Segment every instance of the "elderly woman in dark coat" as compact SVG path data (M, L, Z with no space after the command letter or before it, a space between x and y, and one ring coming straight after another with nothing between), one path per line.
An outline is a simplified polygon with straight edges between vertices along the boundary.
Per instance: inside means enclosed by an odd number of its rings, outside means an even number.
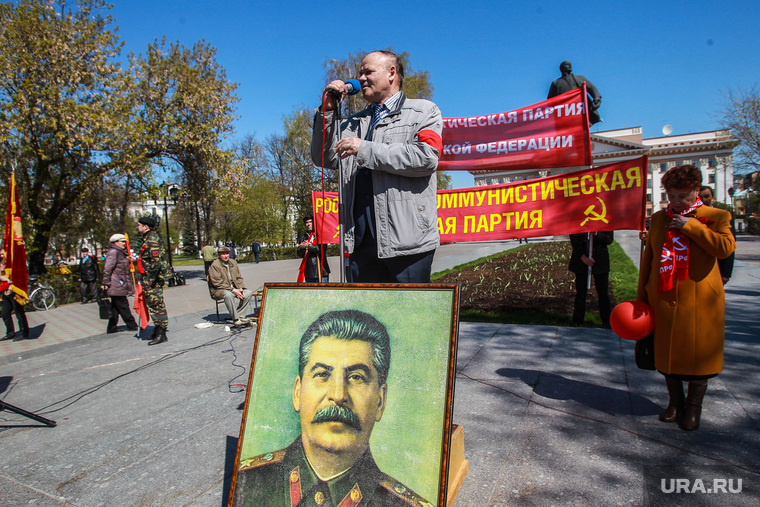
M110 239L110 246L105 259L102 287L111 299L112 307L112 313L107 325L107 333L114 333L118 331L119 316L121 315L129 331L136 331L138 326L131 312L128 297L134 295L134 289L129 267L129 253L126 248L126 237L122 234L113 234Z
M656 368L664 375L669 395L669 403L659 420L666 422L679 422L683 430L695 430L699 427L703 400L709 379L722 371L725 324L725 299L722 280L717 261L728 256L737 248L730 227L731 214L726 211L702 205L698 192L703 178L700 170L692 165L673 167L661 178L670 202L667 208L652 215L651 225L641 264L637 299L651 305L655 316L654 343ZM688 381L688 394L684 398L683 381Z

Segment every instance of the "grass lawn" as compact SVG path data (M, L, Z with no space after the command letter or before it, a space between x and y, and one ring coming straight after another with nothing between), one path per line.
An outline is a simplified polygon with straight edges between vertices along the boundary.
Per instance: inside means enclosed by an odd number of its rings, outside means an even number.
M529 244L433 275L436 283L452 283L460 285L460 318L464 321L475 321L538 325L570 326L575 294L574 275L567 268L571 252L570 241ZM635 298L639 271L616 242L609 247L611 264L610 287L613 308L616 303ZM587 301L585 326L601 327L596 293L592 285Z

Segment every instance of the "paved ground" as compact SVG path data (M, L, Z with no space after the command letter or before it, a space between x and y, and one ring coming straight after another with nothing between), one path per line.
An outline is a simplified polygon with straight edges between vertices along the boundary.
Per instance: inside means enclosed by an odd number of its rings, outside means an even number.
M454 413L454 422L463 426L470 470L455 505L760 505L760 315L757 310L760 287L760 238L740 236L734 277L727 287L726 369L709 384L701 430L689 434L656 419L667 398L660 374L635 369L632 343L617 339L609 330L464 323L460 327ZM227 332L222 325L196 329L195 324L216 320L200 268L184 270L189 284L166 291L170 318L169 343L153 348L126 332L106 336L95 305L69 305L46 312L29 313L33 340L2 344L0 351L0 399L57 421L57 428L48 428L9 412L0 413L0 505L80 506L119 505L225 506L245 394L237 384L245 384L254 341L254 330ZM446 245L436 254L435 271L518 245L514 242ZM246 281L255 288L267 281L293 281L299 261L280 261L242 266ZM638 258L638 243L633 233L617 233L616 238L633 258Z

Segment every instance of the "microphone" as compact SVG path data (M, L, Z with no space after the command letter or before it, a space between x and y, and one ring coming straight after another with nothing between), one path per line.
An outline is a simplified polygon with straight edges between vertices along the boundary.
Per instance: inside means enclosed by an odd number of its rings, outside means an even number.
M361 85L358 80L354 79L350 79L343 81L346 85L348 90L346 95L354 95L358 93L361 89ZM340 95L340 93L335 90L331 89L330 88L329 92L334 95Z

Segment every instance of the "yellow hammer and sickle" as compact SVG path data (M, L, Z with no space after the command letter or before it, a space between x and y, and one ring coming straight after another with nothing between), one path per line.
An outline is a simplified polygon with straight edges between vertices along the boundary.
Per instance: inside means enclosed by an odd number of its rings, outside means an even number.
M595 211L595 205L590 205L585 211L586 219L579 225L584 226L588 220L600 220L606 223L610 223L606 218L606 206L604 202L601 198L597 197L602 206L602 210L601 215Z

